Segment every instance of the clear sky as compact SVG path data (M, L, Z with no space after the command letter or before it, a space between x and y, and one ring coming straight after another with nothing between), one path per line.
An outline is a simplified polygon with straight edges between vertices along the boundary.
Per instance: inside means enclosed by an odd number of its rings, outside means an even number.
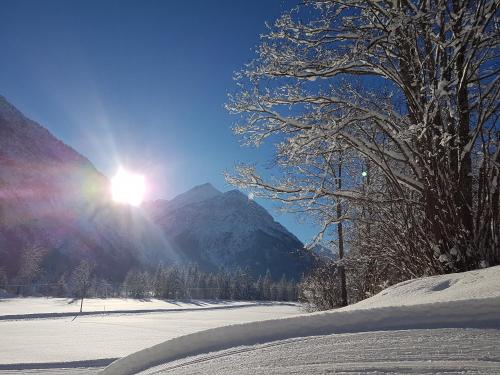
M273 22L282 10L294 5L296 1L286 0L110 1L46 1L2 0L0 30L0 93L27 115L49 129L56 136L91 160L100 171L111 177L120 165L145 174L148 182L148 199L163 198L169 199L195 185L210 182L222 191L230 190L221 174L238 162L256 161L261 164L270 159L270 145L256 150L241 147L230 129L234 120L224 108L228 93L235 90L232 74L252 58L261 33L265 32L265 21ZM303 241L309 240L314 230L310 226L297 223L295 218L278 214L271 210L272 214ZM275 206L271 203L258 201L269 209Z

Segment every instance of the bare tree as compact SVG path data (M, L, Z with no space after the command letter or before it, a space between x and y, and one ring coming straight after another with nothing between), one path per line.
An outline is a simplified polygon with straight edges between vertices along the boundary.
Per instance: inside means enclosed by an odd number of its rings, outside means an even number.
M34 281L40 276L42 261L46 253L46 249L38 245L32 245L25 248L23 251L20 262L20 266L15 279L15 282L18 286L17 294L23 294L32 292ZM24 289L26 288L31 288L28 290Z
M80 314L83 309L83 301L87 296L91 283L91 278L94 266L87 260L82 260L73 272L72 276L72 280L74 284L77 295L81 300L80 309Z
M345 306L348 302L343 300L342 291L340 287L339 276L340 278L339 268L336 262L329 259L316 259L315 265L310 273L303 279L299 285L299 300L305 304L308 310L325 310Z
M287 203L289 211L308 213L323 225L318 239L337 223L350 221L352 231L370 220L370 238L362 238L368 248L383 255L393 268L404 269L407 277L454 271L462 271L500 263L500 204L499 200L500 136L498 125L500 78L498 12L499 0L400 0L383 2L376 0L310 0L283 14L263 37L255 59L236 75L239 92L229 97L228 110L241 116L234 129L248 144L257 146L272 136L276 142L276 164L281 170L281 178L265 180L253 165L239 165L235 173L227 175L227 180L238 186L255 189L255 194ZM340 150L346 178L338 185L331 168ZM365 164L370 165L370 185L366 186L363 174ZM342 215L335 214L340 204Z
M8 281L8 276L5 267L1 266L0 267L0 289L7 289Z
M132 296L130 297L141 299L149 297L152 286L151 277L147 271L143 271L136 269L130 269L125 278L124 283L127 293L127 297Z

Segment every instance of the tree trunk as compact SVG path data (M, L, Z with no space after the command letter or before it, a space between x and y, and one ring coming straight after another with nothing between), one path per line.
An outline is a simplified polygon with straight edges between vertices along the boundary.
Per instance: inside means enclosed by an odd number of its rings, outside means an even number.
M475 268L470 259L473 255L469 253L474 231L472 210L473 200L473 191L471 151L466 149L466 145L470 140L470 113L468 93L467 70L465 66L465 47L461 46L457 55L456 60L455 67L458 77L464 77L458 88L457 96L458 122L458 149L460 158L459 163L458 188L456 193L455 202L459 210L462 225L465 232L465 241L461 241L461 252L465 259L461 267L463 272ZM460 12L464 5L459 0L454 0L453 3L454 12ZM455 22L453 29L455 34L460 35L463 28L461 22Z
M83 303L86 293L86 289L88 288L84 287L82 291L81 301L80 310L80 314L82 311L83 307Z
M344 256L344 245L343 228L343 224L341 220L342 214L342 207L339 200L337 203L337 218L339 221L337 225L338 236L339 252L339 256L340 264L338 268L339 272L340 279L341 285L341 306L347 306L347 296L346 281L345 268L342 263ZM339 159L338 170L338 189L341 190L342 188L342 158L340 155Z

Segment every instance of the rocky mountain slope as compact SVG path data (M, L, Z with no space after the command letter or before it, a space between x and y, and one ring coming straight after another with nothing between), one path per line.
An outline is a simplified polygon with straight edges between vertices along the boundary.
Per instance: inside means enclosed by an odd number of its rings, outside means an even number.
M204 184L196 187L170 201L158 201L147 207L153 220L171 241L174 247L207 270L212 270L222 267L227 269L246 268L256 276L270 271L273 277L278 278L284 274L288 277L297 278L310 266L311 257L303 248L303 244L274 219L264 208L236 189L223 193L217 190L210 184Z

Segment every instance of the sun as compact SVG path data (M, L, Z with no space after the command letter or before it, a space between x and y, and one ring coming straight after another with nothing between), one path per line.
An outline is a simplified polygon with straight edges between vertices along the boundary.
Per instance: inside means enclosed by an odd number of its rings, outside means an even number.
M115 202L128 204L134 206L139 206L143 200L145 192L145 179L143 175L132 173L120 167L111 181L111 188L112 198Z

